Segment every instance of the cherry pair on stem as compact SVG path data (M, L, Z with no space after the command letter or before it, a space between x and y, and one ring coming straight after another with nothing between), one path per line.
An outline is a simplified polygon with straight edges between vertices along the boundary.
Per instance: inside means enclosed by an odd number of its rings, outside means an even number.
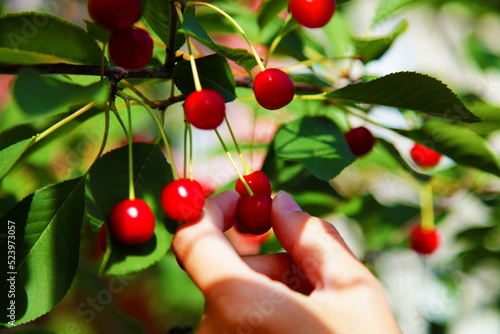
M287 253L269 254L241 258L223 233L235 224L240 196L234 191L230 190L207 198L203 215L199 220L182 224L175 234L172 247L177 258L204 295L206 300L204 312L198 333L230 333L245 332L278 334L283 333L376 333L393 334L400 332L380 284L365 266L355 257L332 224L303 212L288 194L281 192L272 200L271 219L274 232Z

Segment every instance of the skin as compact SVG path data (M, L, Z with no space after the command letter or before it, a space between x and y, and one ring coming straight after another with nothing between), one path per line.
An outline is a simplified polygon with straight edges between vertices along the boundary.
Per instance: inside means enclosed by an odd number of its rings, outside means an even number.
M208 198L202 216L199 220L184 224L177 230L173 243L174 252L192 279L204 294L206 301L203 317L197 333L333 333L337 334L374 333L388 334L401 333L379 282L365 266L355 257L332 224L303 212L294 200L284 192L280 192L272 201L272 223L275 233L287 253L240 257L223 232L231 227L234 223L239 196L237 192L230 190Z

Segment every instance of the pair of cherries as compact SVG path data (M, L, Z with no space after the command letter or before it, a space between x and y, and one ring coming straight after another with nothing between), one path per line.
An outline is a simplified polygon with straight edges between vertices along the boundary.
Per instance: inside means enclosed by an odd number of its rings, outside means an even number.
M140 69L146 66L152 58L153 50L153 42L149 34L146 30L132 26L140 19L142 12L142 7L141 0L89 0L87 6L90 17L94 20L94 22L112 32L109 39L109 53L111 58L118 66L129 69Z

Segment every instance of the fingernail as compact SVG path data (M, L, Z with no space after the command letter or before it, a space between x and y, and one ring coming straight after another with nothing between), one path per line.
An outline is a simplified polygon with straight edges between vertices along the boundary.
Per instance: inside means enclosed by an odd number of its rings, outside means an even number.
M275 197L273 201L273 204L274 208L283 211L303 211L300 207L290 195L284 191L279 191L277 195Z

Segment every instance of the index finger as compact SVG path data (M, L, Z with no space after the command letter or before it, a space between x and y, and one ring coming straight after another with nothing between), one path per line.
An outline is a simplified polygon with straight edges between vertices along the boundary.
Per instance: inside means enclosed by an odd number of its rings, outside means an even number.
M224 228L234 221L239 195L234 191L226 191L207 198L202 217L198 220L181 225L175 234L172 245L174 252L192 279L202 292L207 292L210 287L224 280L242 276L250 277L258 274L244 263L232 245L223 233Z

